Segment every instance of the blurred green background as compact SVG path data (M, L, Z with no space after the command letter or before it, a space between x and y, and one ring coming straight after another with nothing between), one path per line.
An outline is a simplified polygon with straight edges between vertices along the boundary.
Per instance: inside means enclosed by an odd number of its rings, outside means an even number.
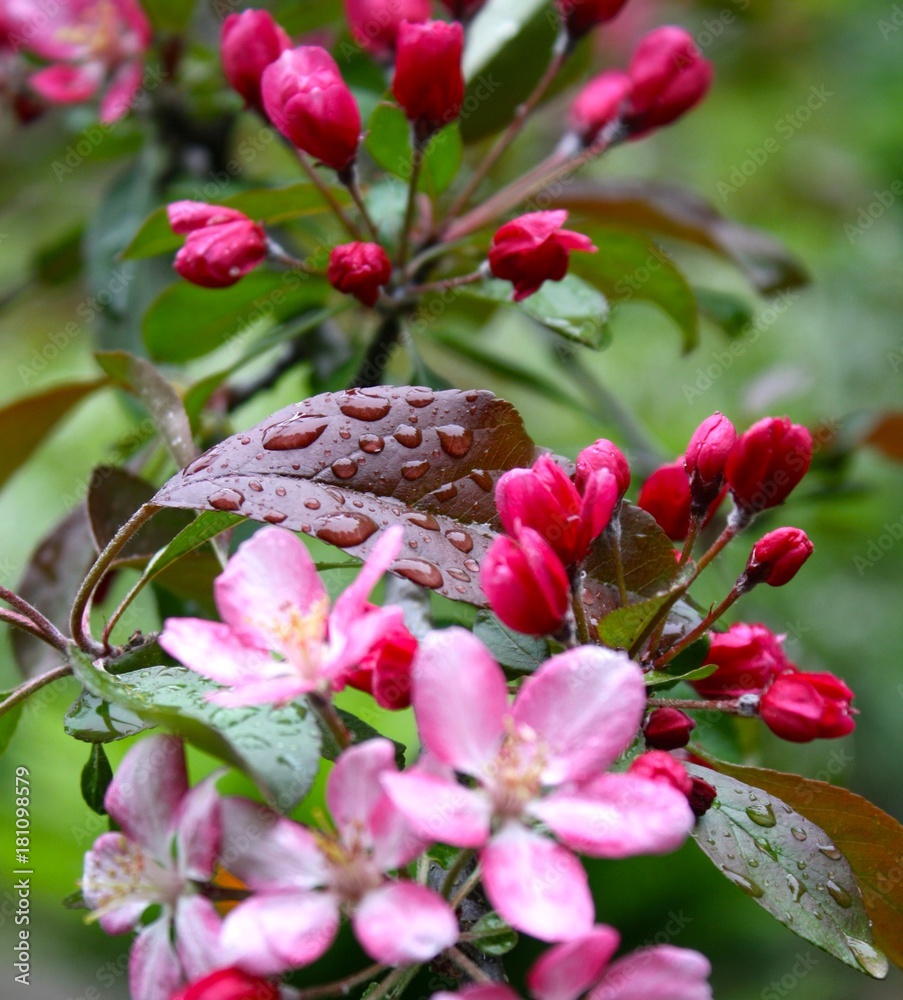
M811 270L813 285L789 296L776 316L759 300L760 331L741 338L743 356L726 365L724 335L706 327L698 350L682 357L676 330L652 308L630 303L614 316L612 348L589 361L601 385L627 408L642 434L669 459L680 453L697 422L718 408L743 427L765 413L786 414L815 428L855 427L863 415L903 408L903 202L890 187L903 179L903 6L879 0L823 0L656 3L636 0L608 34L596 61L622 63L634 37L648 26L671 22L687 25L717 69L717 85L705 104L676 127L617 151L594 169L602 176L636 176L685 182L733 218L767 229L787 244ZM737 614L787 634L789 655L803 668L833 670L856 689L860 727L848 740L795 747L764 738L756 762L841 782L903 819L903 719L901 547L875 548L893 526L903 531L903 468L875 450L857 447L844 466L809 478L785 509L762 521L763 529L790 522L807 530L817 555L791 587L755 590ZM90 297L81 283L37 284L29 279L37 250L96 216L120 153L139 144L136 126L123 122L65 175L52 169L91 123L89 113L53 112L28 127L2 126L0 240L0 403L48 384L95 375ZM794 937L721 877L691 843L674 857L590 864L598 889L598 917L617 926L631 947L679 926L672 943L702 949L713 961L715 995L723 1000L852 1000L903 996L903 973L893 968L885 983L871 982ZM81 854L103 825L80 800L77 778L88 748L65 737L59 724L76 686L61 683L30 703L0 767L0 816L10 814L14 768L25 764L31 771L33 807L33 1000L119 1000L126 997L126 939L111 939L59 905L79 878ZM40 537L81 499L91 467L113 456L117 440L140 418L108 391L83 404L0 493L0 582L12 586ZM620 425L577 415L515 384L488 377L424 345L425 357L456 385L488 387L516 402L536 440L568 456L602 434L625 443ZM506 310L484 332L486 347L547 372L547 341ZM235 426L247 425L309 390L303 369L235 415ZM698 284L753 295L736 273L702 256L683 253L679 259ZM511 174L554 141L560 115L546 113L502 165ZM743 544L708 573L695 595L706 602L724 594L746 557ZM6 887L0 905L4 984L11 981L11 922ZM275 152L250 165L255 176L292 175ZM6 635L1 637L0 689L16 683ZM13 867L9 823L0 835L0 871ZM45 348L74 319L78 329L56 353ZM281 6L315 11L333 4L295 0ZM195 757L196 775L212 765Z

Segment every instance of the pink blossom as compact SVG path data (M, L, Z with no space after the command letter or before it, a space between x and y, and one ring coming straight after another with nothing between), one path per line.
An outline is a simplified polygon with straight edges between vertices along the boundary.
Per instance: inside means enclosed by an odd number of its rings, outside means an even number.
M106 932L118 935L138 927L146 907L158 903L161 916L140 930L132 946L129 967L130 988L133 1000L167 1000L184 982L200 977L221 965L217 948L221 921L211 901L196 892L193 882L209 883L215 872L221 837L220 799L210 779L189 791L183 746L176 737L160 735L142 740L126 755L107 791L104 802L106 810L122 831L102 834L86 854L82 884L84 899Z
M255 893L229 913L223 924L222 945L228 961L256 975L272 975L313 962L328 949L337 932L342 911L350 914L354 932L363 949L375 960L390 965L427 962L458 940L458 922L448 903L432 890L413 882L389 878L385 873L402 868L429 846L416 836L379 786L379 776L396 772L393 746L388 740L375 739L346 750L336 763L327 785L327 802L337 831L336 835L313 831L246 799L228 799L223 802L224 856L230 870Z
M332 606L306 547L295 534L280 528L264 528L242 544L214 585L215 598L223 623L197 619L168 619L159 641L162 647L186 666L230 689L210 695L212 701L229 706L288 702L301 694L316 692L325 695L344 687L362 662L388 637L395 637L404 620L400 607L374 607L366 598L401 550L401 528L390 528L374 548L357 577ZM373 685L379 687L380 676L374 676Z
M479 849L485 890L494 908L513 926L545 941L567 940L588 933L593 921L593 906L585 872L571 851L609 858L670 851L682 844L694 821L685 796L670 787L635 775L604 773L635 738L643 716L646 697L641 669L623 653L586 646L553 657L526 680L510 706L505 675L481 642L465 629L451 629L424 640L413 667L413 706L430 766L381 776L384 787L419 835L460 847ZM459 784L453 771L476 779L476 788ZM556 840L537 830L538 823L549 829Z

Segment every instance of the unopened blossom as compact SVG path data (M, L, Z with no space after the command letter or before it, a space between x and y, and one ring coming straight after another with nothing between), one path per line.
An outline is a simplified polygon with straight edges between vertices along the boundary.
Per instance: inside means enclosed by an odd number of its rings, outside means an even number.
M331 251L327 274L330 284L340 292L353 296L366 306L373 307L378 300L380 289L388 283L392 274L392 265L383 247L376 243L354 242L334 247Z
M447 902L432 890L411 881L386 875L404 867L430 845L413 834L409 825L383 792L379 777L397 773L392 742L376 738L345 750L336 763L327 784L327 803L337 832L333 834L312 830L246 799L228 799L223 802L224 850L230 869L253 893L226 916L220 945L228 961L257 976L275 975L310 963L322 955L334 940L343 913L350 917L357 941L374 960L389 965L424 963L457 941L458 921Z
M264 528L242 544L214 585L214 597L223 622L194 619L168 619L159 641L162 647L189 668L227 687L210 696L212 701L229 706L288 702L302 694L315 692L325 696L344 687L371 653L403 623L403 613L399 607L378 607L368 603L367 596L401 550L401 528L387 529L362 567L356 580L331 605L308 549L294 533L280 528ZM378 661L371 668L378 672L372 684L380 685Z
M615 17L626 4L628 0L556 0L556 7L559 15L563 20L571 37L575 39L580 37L597 26Z
M355 41L363 48L380 57L388 56L395 48L400 27L404 22L417 23L428 21L431 12L429 0L344 0L345 14Z
M725 481L725 469L728 458L737 440L736 430L730 420L721 413L717 412L701 423L692 436L685 453L684 461L692 498L692 510L696 517L703 516L722 491Z
M692 682L697 692L706 698L738 698L745 694L761 692L777 675L788 668L789 663L783 649L784 636L775 634L763 624L735 623L725 633L712 633L710 648L703 665L714 664L718 667L710 676Z
M618 486L619 499L623 497L630 485L631 473L628 461L621 450L612 441L605 439L599 439L579 453L576 464L575 484L580 492L584 492L590 479L594 473L603 470L609 471L615 478Z
M221 34L221 58L224 72L230 84L245 100L249 106L262 110L261 81L264 70L285 51L291 48L290 38L268 11L250 9L228 15L223 23Z
M139 928L129 956L129 981L132 1000L170 1000L171 994L187 981L201 977L221 965L219 947L220 918L212 902L197 891L196 883L210 882L216 869L221 839L221 801L210 778L189 791L184 751L180 740L173 736L155 735L140 741L125 756L104 797L105 809L121 830L102 834L85 857L82 889L85 902L106 932L117 935ZM160 906L159 917L141 927L142 914L151 905Z
M172 996L172 1000L280 1000L282 993L279 986L275 981L251 975L238 968L231 967L217 970L193 982Z
M263 262L268 254L266 233L263 228L241 212L230 208L191 201L181 201L170 204L167 209L170 225L174 232L187 235L186 242L175 256L174 267L183 278L202 287L215 288L229 287Z
M685 540L689 532L691 499L689 482L682 459L662 466L652 473L643 485L638 496L637 505L651 514L667 536L674 541Z
M638 734L646 700L642 670L623 653L596 647L580 647L554 657L529 676L510 705L505 674L479 640L466 630L455 628L431 635L422 644L414 665L413 706L428 763L400 774L385 773L381 779L392 800L421 836L464 848L478 848L484 888L493 907L514 927L547 942L569 939L588 932L593 924L593 904L583 867L572 852L611 858L670 851L682 844L694 820L685 796L667 785L632 775L605 773ZM454 773L473 779L474 787L461 785Z
M665 751L677 749L686 746L690 739L691 734L696 725L695 721L685 713L676 708L670 707L660 707L652 711L644 726L644 734L647 746L653 749Z
M421 141L457 119L464 99L465 85L462 68L463 42L463 27L458 22L429 21L421 24L403 23L398 32L395 72L392 86L393 94L413 125L416 135Z
M787 418L767 417L757 422L738 438L728 458L725 469L725 476L735 503L747 520L758 512L781 504L805 476L812 459L812 438L807 428L793 423Z
M812 554L814 547L805 532L798 528L787 527L777 529L765 535L754 545L742 578L743 586L749 587L762 583L775 587L782 586L791 581Z
M616 71L607 71L595 77L584 86L571 105L569 112L569 123L571 130L579 136L581 143L585 146L590 146L595 142L606 127L620 120L623 111L631 89L631 80L626 74Z
M807 673L791 669L779 675L762 695L759 706L761 718L772 732L786 740L800 743L809 742L817 738L836 738L848 735L856 727L851 703L855 693L841 680L831 673Z

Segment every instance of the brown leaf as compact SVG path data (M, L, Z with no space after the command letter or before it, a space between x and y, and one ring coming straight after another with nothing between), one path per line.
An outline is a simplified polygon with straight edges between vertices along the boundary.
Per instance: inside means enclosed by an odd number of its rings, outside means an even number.
M630 593L644 597L652 597L664 590L674 579L677 567L673 545L652 516L642 509L625 502L621 508L621 556L627 588ZM585 566L589 578L610 587L616 586L617 581L611 533L606 532L596 542Z
M864 443L868 444L879 451L886 457L899 462L903 461L903 412L889 412L880 415L864 439Z
M495 480L505 470L531 464L535 449L514 406L486 391L432 390L419 387L379 387L320 395L283 409L255 427L221 442L168 482L152 500L161 506L209 510L232 510L250 518L310 534L364 559L385 527L402 524L406 549L392 571L449 598L486 606L478 581L479 565L493 539L496 516L493 494Z

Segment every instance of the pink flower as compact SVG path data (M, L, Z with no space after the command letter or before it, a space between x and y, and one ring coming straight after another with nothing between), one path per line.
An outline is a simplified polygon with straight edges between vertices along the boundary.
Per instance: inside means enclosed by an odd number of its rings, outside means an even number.
M800 529L789 527L784 527L768 533L755 544L750 555L743 577L744 583L748 588L762 582L774 587L782 586L791 581L812 554L814 547L805 532Z
M717 664L715 672L708 677L692 682L698 693L707 698L737 698L745 694L761 691L780 673L790 665L783 650L783 637L775 634L762 624L735 623L724 633L712 633L710 649L703 664Z
M290 38L268 11L251 9L229 15L223 23L221 34L221 59L225 75L234 89L244 98L248 105L262 111L261 80L264 70L285 51L292 47Z
M427 21L430 16L430 0L344 0L345 13L355 40L361 47L379 56L388 55L395 48L400 27L404 22L419 23Z
M787 418L768 418L761 419L738 438L728 458L725 469L725 476L736 505L750 517L761 510L780 505L805 476L812 459L812 438L807 428L794 424Z
M565 210L535 212L523 215L504 225L496 232L489 250L489 262L492 274L497 278L510 281L514 284L513 301L521 301L536 293L546 280L561 281L567 274L571 250L594 253L597 249L589 238L579 233L561 228L569 216Z
M681 459L661 467L651 474L641 488L636 505L651 514L667 536L674 541L683 541L689 533L691 497L689 481L684 467L684 463Z
M190 201L180 201L169 205L167 209L170 225L174 232L187 235L186 242L176 255L174 267L183 278L202 287L215 288L229 287L263 262L267 255L267 238L264 229L241 212L225 207Z
M388 283L392 275L392 265L383 247L375 243L354 242L334 247L330 256L327 275L330 284L339 291L353 296L366 306L373 307L378 300L380 288Z
M230 706L288 702L302 693L316 692L324 695L343 688L356 670L404 620L400 607L375 607L366 600L369 593L400 552L401 528L390 528L375 547L358 576L330 608L329 599L307 549L295 534L280 528L265 528L241 545L213 586L222 623L196 619L168 619L159 644L187 667L231 689L210 695L211 701Z
M282 994L276 982L249 975L236 967L218 970L196 981L173 995L172 1000L279 1000Z
M418 138L422 140L457 119L464 99L465 85L461 66L463 49L463 27L457 22L430 21L422 24L402 23L398 33L395 72L393 83L393 94L413 124Z
M616 71L608 71L597 76L584 86L572 104L569 113L569 123L572 130L578 134L584 146L589 146L593 144L605 127L620 119L625 103L630 93L631 83L626 74Z
M585 492L590 478L593 474L606 469L615 477L618 487L619 498L623 497L630 485L631 473L628 461L621 450L612 441L605 439L600 439L581 451L577 458L575 481L577 488L581 493Z
M556 0L556 7L560 16L565 22L570 35L574 38L578 38L598 25L614 18L626 4L627 0Z
M52 61L51 65L31 75L30 83L40 96L54 104L80 103L91 98L105 87L100 109L100 120L106 125L124 116L141 83L143 56L150 43L151 27L139 3L134 0L76 0L54 5L54 11L39 0L20 0L5 13L9 29L9 42L15 49L26 48L41 58Z
M692 436L685 453L685 465L693 501L692 508L697 517L703 516L722 491L725 481L724 474L727 460L737 440L736 430L730 420L721 413L717 412L701 423Z
M173 990L221 965L218 950L220 919L212 902L196 892L193 882L209 883L215 872L221 837L220 800L211 779L189 791L183 745L176 737L160 735L141 740L126 755L105 795L104 807L122 831L102 834L86 854L82 884L84 899L106 932L117 935L139 927L144 910L155 903L161 907L159 918L141 928L132 946L129 967L130 990L134 1000L169 1000Z
M630 775L604 773L637 736L646 700L642 670L624 654L596 647L582 647L553 657L525 681L511 705L504 673L480 641L466 630L453 628L425 639L414 664L413 706L428 763L398 775L386 772L381 779L393 802L410 820L416 834L456 846L479 849L483 883L491 904L512 926L544 941L568 940L589 932L593 921L593 905L584 869L570 851L610 858L670 851L682 844L694 821L686 797L667 785ZM475 780L475 788L458 783L454 771ZM551 831L558 842L536 828L539 824Z
M708 981L712 968L704 956L695 951L664 945L641 949L611 963L620 940L618 932L607 925L596 925L575 939L549 948L529 969L526 979L530 997L534 1000L574 1000L586 993L586 1000L711 1000L712 994ZM436 993L430 1000L519 1000L518 994L509 986L493 984L467 986L458 993Z
M354 933L363 948L374 960L390 965L427 962L458 940L458 922L448 903L433 891L411 881L388 878L385 873L402 868L429 846L417 837L381 789L379 777L396 773L393 744L377 738L346 750L336 763L327 784L327 802L338 834L316 833L249 800L228 799L223 802L224 852L230 871L255 893L228 914L223 925L222 946L228 960L253 975L273 975L313 962L328 949L337 932L342 911L350 914Z
M842 680L829 673L806 673L791 669L778 676L763 694L760 703L761 718L772 732L786 740L800 743L809 742L817 738L836 738L848 735L855 727L851 705L854 693Z

